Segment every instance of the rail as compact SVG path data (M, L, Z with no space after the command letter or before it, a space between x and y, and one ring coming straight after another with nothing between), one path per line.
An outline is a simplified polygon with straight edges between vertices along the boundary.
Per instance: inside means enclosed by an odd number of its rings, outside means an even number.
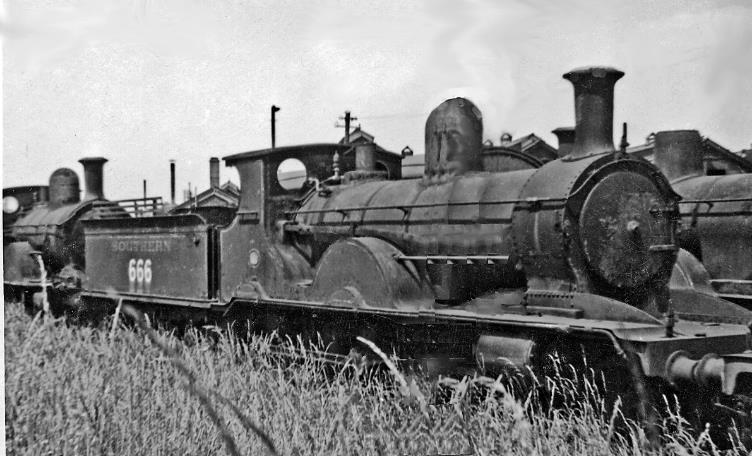
M135 218L155 216L164 214L165 210L162 197L150 197L146 198L130 199L114 201L95 201L93 204L93 218L102 219Z

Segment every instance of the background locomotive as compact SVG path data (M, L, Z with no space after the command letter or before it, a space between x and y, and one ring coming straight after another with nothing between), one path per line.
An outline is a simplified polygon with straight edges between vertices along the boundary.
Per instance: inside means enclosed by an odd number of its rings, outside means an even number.
M64 168L58 169L51 174L48 189L48 197L34 204L4 230L4 283L6 292L14 293L18 291L36 291L42 288L40 266L37 259L31 255L37 251L44 264L50 282L75 289L80 288L85 265L84 242L84 235L81 221L91 216L95 203L104 199L102 181L102 169L106 159L97 157L80 159L84 169L86 188L83 200L81 199L78 175L72 169Z
M680 208L682 217L678 239L679 244L701 262L707 271L711 288L725 298L752 309L752 174L738 174L715 176L704 176L702 139L697 131L691 130L657 132L655 136L655 162L671 182L674 190L683 197ZM707 278L695 275L694 282L707 283Z
M680 206L681 218L678 231L677 242L681 248L670 284L672 296L677 300L691 301L703 301L705 295L718 296L752 310L752 174L706 175L704 154L705 145L699 133L693 129L656 132L653 139L654 163L669 179L674 190L683 197ZM560 153L571 147L575 137L574 129L561 128L553 131L559 137ZM698 302L699 307L705 306Z
M34 185L36 186L23 186L3 188L3 230L4 236L8 234L10 226L19 218L26 214L32 208L34 204L47 201L48 197L48 186Z

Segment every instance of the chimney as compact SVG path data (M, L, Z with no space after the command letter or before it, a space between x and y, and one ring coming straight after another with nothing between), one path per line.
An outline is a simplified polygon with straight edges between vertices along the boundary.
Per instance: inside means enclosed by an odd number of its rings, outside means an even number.
M625 74L621 71L607 67L589 67L572 70L562 76L574 85L576 123L575 130L575 138L569 158L574 159L605 152L614 151L613 138L613 99L615 83Z
M657 132L654 139L654 164L665 174L670 182L680 178L690 176L699 176L704 174L703 151L702 138L697 130L676 130Z
M83 165L84 170L85 192L84 201L104 199L103 188L103 166L108 161L106 158L98 157L92 157L90 158L84 158L78 161Z
M175 160L170 160L170 180L171 200L171 204L175 205L175 193L176 189L175 184Z
M216 157L212 157L210 160L210 188L218 188L220 184L219 183L220 178L219 163L219 159Z
M557 137L558 141L558 155L560 159L570 153L574 143L575 139L575 127L560 127L551 131Z

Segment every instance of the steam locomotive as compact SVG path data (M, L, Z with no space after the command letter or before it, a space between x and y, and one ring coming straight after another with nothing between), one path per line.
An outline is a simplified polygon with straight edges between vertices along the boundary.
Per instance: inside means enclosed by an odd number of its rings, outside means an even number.
M716 292L722 297L752 310L752 174L738 174L718 176L704 176L704 169L701 137L697 131L691 130L657 132L655 136L655 162L671 182L674 190L684 198L681 204L681 221L678 237L679 245L690 253L696 260L701 262L707 273L694 274L692 280ZM697 271L696 267L690 266L683 269Z
M589 361L619 378L624 373L675 392L688 401L702 400L710 410L715 403L735 418L750 416L752 389L752 313L728 301L688 288L682 300L670 294L669 283L679 250L676 237L680 198L657 166L613 148L613 99L615 82L625 74L609 67L579 68L563 75L575 89L576 139L571 151L560 159L501 173L483 155L481 112L466 98L446 100L429 115L425 130L426 156L424 174L420 179L399 179L399 158L371 148L336 144L317 144L252 151L224 157L227 165L236 167L241 181L239 208L229 225L214 224L196 213L140 217L118 214L116 203L101 203L99 215L83 220L86 273L78 298L87 309L107 309L120 300L171 317L250 320L257 328L332 336L334 349L348 350L358 335L417 359L440 359L495 375L512 368L540 371L554 354L572 360L586 352ZM288 159L300 160L308 172L304 185L297 189L285 189L278 178L279 168Z
M58 285L55 289L81 289L84 267L84 234L81 222L91 216L95 202L104 200L102 190L102 169L106 159L97 157L82 159L86 181L86 191L82 202L80 195L80 188L77 174L69 168L60 168L52 173L48 186L40 188L36 202L29 200L28 193L24 195L25 210L4 228L4 290L13 295L17 288L22 292L39 290L42 286L42 272L49 275L49 281Z
M680 203L680 218L677 236L677 244L680 248L670 283L671 294L675 300L702 300L705 295L716 296L738 304L747 309L752 309L752 173L705 176L704 153L704 143L697 130L674 130L655 133L653 140L654 163L669 179L674 190L684 198ZM574 128L560 128L553 131L559 139L559 153L564 156L574 143L575 133ZM687 295L686 289L692 289L691 295Z

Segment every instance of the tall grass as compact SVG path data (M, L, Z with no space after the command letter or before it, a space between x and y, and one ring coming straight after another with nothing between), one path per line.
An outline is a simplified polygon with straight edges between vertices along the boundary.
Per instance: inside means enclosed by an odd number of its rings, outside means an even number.
M282 349L298 355L295 362L280 358L268 338L254 337L244 341L218 332L211 338L194 331L189 344L168 334L122 328L117 321L106 331L68 325L59 320L30 319L19 306L5 304L6 401L6 446L8 454L141 454L180 455L233 453L251 455L275 451L283 455L337 454L518 454L561 455L584 454L719 454L705 436L697 438L679 429L661 449L650 449L637 425L616 433L616 422L624 422L617 409L607 407L598 387L597 375L575 380L560 378L547 379L568 398L562 408L538 407L536 395L516 397L509 393L505 384L494 379L467 379L452 382L450 396L438 401L439 382L406 375L395 366L389 375L367 375L365 368L349 365L333 369L299 341L292 341ZM487 385L480 391L472 385L481 381Z

